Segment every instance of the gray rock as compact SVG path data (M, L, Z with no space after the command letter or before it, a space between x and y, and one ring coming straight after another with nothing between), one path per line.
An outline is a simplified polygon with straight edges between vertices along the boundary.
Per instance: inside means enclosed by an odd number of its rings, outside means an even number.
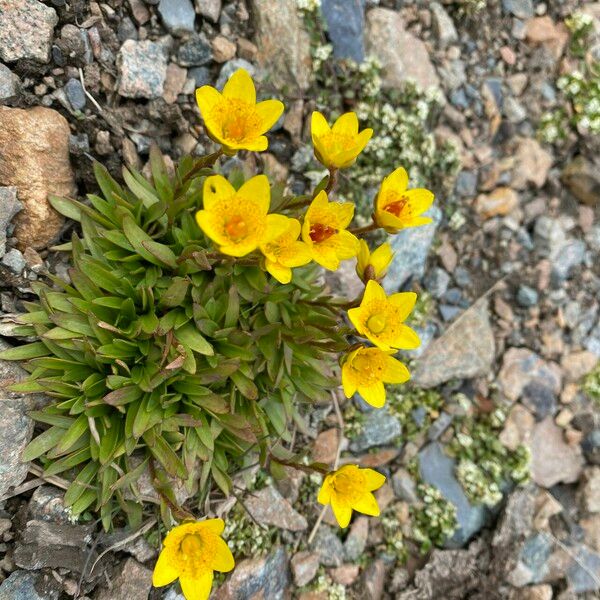
M536 245L541 253L548 255L566 242L566 234L560 222L556 219L543 215L536 220L534 228L534 236Z
M0 584L0 600L58 600L60 585L51 575L48 575L20 570L15 570Z
M65 92L68 100L74 110L82 110L85 108L87 99L82 85L79 79L70 78L65 86Z
M451 321L457 317L461 313L461 308L453 305L439 304L438 308L443 320L447 322Z
M290 91L307 90L310 84L312 73L312 62L310 52L310 37L304 26L298 10L296 0L252 0L251 4L256 36L255 40L258 50L257 61L262 70L268 73L270 82L282 92L286 89Z
M458 41L458 35L452 19L441 4L437 2L432 2L430 5L433 29L439 44L441 47L445 47Z
M438 226L442 217L441 210L435 205L427 211L426 215L432 218L433 222L424 226L402 229L391 238L391 247L396 254L388 270L388 273L382 284L388 293L396 293L409 278L419 279L424 275L427 258Z
M600 429L594 429L586 435L581 444L582 449L588 462L592 464L600 465Z
M600 555L584 546L579 546L574 553L574 557L567 571L567 580L572 591L578 594L600 590Z
M561 175L561 179L577 199L591 206L597 206L600 202L600 178L598 166L582 156L578 156L566 166Z
M596 356L600 357L600 323L598 323L592 330L584 341L584 346L587 351L593 352Z
M80 156L90 151L89 139L88 135L84 133L69 136L69 153L75 155Z
M366 44L367 52L373 54L381 61L384 71L383 82L385 86L393 88L402 88L407 80L413 81L421 88L439 88L439 81L435 68L431 62L427 49L423 42L405 29L401 14L393 10L382 8L374 8L367 12L366 24Z
M199 67L195 67L188 70L188 77L194 78L196 89L205 85L210 85L212 81L212 76L210 70L206 67L201 66Z
M435 298L441 298L447 291L450 280L450 276L443 268L435 267L426 273L423 282L425 287L430 294Z
M414 329L417 333L422 344L418 348L411 350L405 350L401 351L403 355L413 359L419 358L424 354L437 333L437 326L432 322L428 322L422 327L414 327Z
M6 266L10 268L14 273L19 274L23 271L27 263L21 252L17 249L11 249L10 251L6 252L2 259L2 263Z
M245 60L240 58L236 58L224 64L219 74L216 85L217 89L222 89L225 84L232 74L240 68L245 69L252 76L254 76L256 72L256 68L252 64Z
M412 380L415 385L422 387L433 387L455 378L463 379L481 376L488 374L495 356L495 344L493 332L489 320L488 301L484 299L477 302L452 323L442 335L431 343L423 355L417 361L412 374Z
M0 258L4 256L8 229L12 218L24 207L17 198L17 187L0 187Z
M1 4L0 33L0 60L7 62L12 62L22 59L30 59L45 63L50 60L50 50L54 28L58 22L58 17L54 9L36 0L6 0Z
M120 571L117 576L111 579L111 589L104 589L97 595L96 600L114 600L118 599L135 600L147 600L152 586L152 571L143 566L134 559L130 558L120 565Z
M18 95L20 90L20 78L15 74L6 66L0 63L0 101L10 100Z
M260 490L251 494L246 500L246 508L257 522L261 524L273 526L290 531L302 531L308 528L308 524L306 518L297 512L285 498L272 486L268 486Z
M212 595L213 600L223 600L259 598L263 600L283 600L287 597L286 593L291 582L290 572L287 555L283 548L279 547L266 556L262 558L244 560L237 564L227 582Z
M212 59L212 49L210 43L203 34L195 34L179 47L178 54L178 63L183 66L196 66L208 64Z
M538 303L539 296L536 290L526 285L522 284L518 287L517 296L517 301L520 306L527 308L534 306Z
M344 554L343 544L332 528L322 524L314 538L311 548L319 555L321 564L335 567L341 565Z
M353 562L359 559L363 554L367 544L369 532L369 518L364 516L359 516L354 521L351 526L350 530L343 545L344 547L344 557L346 561Z
M430 427L427 433L427 436L430 441L434 441L440 438L442 435L448 428L451 424L453 420L453 416L446 412L441 412L440 415Z
M350 447L353 452L362 452L370 448L384 445L392 443L401 435L402 430L400 422L397 418L389 413L388 409L384 407L369 413L364 422L360 434L351 442Z
M502 0L502 6L504 11L517 17L523 19L534 17L534 11L533 0Z
M363 61L365 53L364 42L364 18L365 0L321 0L321 10L327 24L328 35L333 47L334 56L343 59L351 59L359 63Z
M527 117L527 111L525 107L517 100L511 96L508 96L505 100L503 108L503 111L508 120L512 123L517 124L522 123Z
M222 6L222 0L196 0L196 6L200 14L215 23L218 21Z
M132 98L145 98L149 99L162 97L167 71L167 59L165 51L162 45L148 40L140 41L126 40L121 47L117 60L119 75L118 93L122 96Z
M572 270L583 263L586 247L584 241L573 239L554 249L550 256L552 263L552 271L551 275L552 281L555 287L561 286L566 279L570 276Z
M526 540L521 550L519 558L520 563L526 568L529 576L527 583L538 583L544 580L549 571L549 567L548 562L552 553L554 544L551 538L546 533L542 532L533 535Z
M175 35L179 35L188 32L190 33L194 31L195 11L191 0L160 0L158 7L158 11L165 26L169 31Z
M456 193L463 197L472 197L476 194L477 190L478 176L476 171L471 171L463 170L458 175L456 180L455 189Z
M455 477L454 473L456 461L446 455L438 442L432 442L423 448L419 453L419 469L423 481L437 488L448 501L456 506L457 528L452 537L447 543L447 547L457 548L462 546L472 538L485 524L488 514L487 509L483 506L473 506L466 496L462 487Z
M521 402L535 414L537 420L541 420L550 415L551 417L556 412L557 406L557 397L552 388L539 381L535 380L526 385L523 389L521 397Z
M416 490L416 486L414 478L406 469L401 468L392 475L392 486L395 494L399 499L412 504L418 502L418 496Z
M71 511L64 506L64 492L52 486L47 485L43 485L35 489L28 505L28 515L29 519L37 521L49 521L66 524L71 523Z
M301 551L293 556L290 562L295 584L299 587L306 585L312 581L316 575L320 565L320 562L318 554L306 551Z

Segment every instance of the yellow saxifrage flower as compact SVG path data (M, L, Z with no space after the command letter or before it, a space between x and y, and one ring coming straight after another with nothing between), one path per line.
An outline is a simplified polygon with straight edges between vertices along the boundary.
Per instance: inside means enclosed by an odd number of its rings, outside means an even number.
M172 583L178 578L186 600L208 600L211 591L214 571L227 572L231 571L235 565L233 556L225 541L220 537L224 528L224 522L220 519L210 519L205 521L185 523L174 528L168 533L164 540L162 549L153 573L153 585L158 588Z
M359 246L357 238L346 229L352 220L354 213L354 205L350 203L330 202L325 191L321 191L314 199L307 210L302 227L302 239L310 249L313 260L325 268L333 271L338 269L341 260L345 260L356 256Z
M413 292L397 293L387 297L382 287L375 280L370 280L367 284L361 303L359 307L348 310L348 317L361 336L367 337L370 341L383 351L389 351L393 349L414 349L420 345L420 341L415 331L403 323L415 305L417 295Z
M268 140L264 135L277 121L283 112L285 106L279 100L271 99L257 103L255 87L251 77L245 69L238 69L226 83L221 93L212 86L204 86L196 90L196 100L210 137L221 144L226 154L234 155L238 150L265 151L268 146Z
M365 240L361 238L357 260L356 272L360 279L365 282L371 279L380 280L384 277L393 258L394 254L389 243L385 242L374 251L371 252Z
M270 200L270 188L268 178L264 175L258 175L248 180L236 191L229 181L219 174L206 178L203 191L203 209L196 213L197 223L208 237L218 245L220 252L231 256L240 257L247 255L258 247L260 241L274 233L281 226L276 215L268 215Z
M321 163L328 168L339 169L351 166L372 137L373 130L369 128L365 129L359 133L359 125L357 115L353 112L345 113L338 118L331 128L324 116L316 110L312 113L311 128L311 134L316 156Z
M318 502L324 505L331 504L334 515L340 527L345 528L349 525L353 510L372 516L379 516L380 510L376 500L372 492L382 486L386 480L385 476L372 469L362 469L355 465L345 465L336 471L326 475L318 495Z
M351 398L357 391L366 402L376 408L380 408L385 404L386 396L384 383L399 384L404 383L410 379L410 374L406 366L392 356L393 352L385 352L377 348L362 346L348 354L342 366L342 381L344 393L347 398Z
M290 283L292 276L291 268L306 265L311 261L311 252L307 245L298 239L301 232L301 226L299 220L276 214L272 215L276 225L268 230L264 240L260 242L259 248L265 257L265 269L282 284Z
M397 233L400 229L424 225L432 222L432 218L420 216L431 206L434 200L434 194L429 190L420 188L408 190L408 174L403 167L397 169L383 180L376 199L374 219L377 225L383 228L389 233Z

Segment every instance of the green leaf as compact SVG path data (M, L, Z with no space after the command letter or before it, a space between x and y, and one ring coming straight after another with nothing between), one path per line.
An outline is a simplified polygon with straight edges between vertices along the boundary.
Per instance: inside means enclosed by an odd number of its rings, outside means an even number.
M116 407L125 405L142 397L142 392L138 386L127 386L111 392L104 396L103 400L108 404Z
M28 344L8 349L0 352L0 360L26 360L38 357L43 357L48 355L49 351L45 344L41 342L35 342Z
M176 339L193 350L201 354L210 356L214 355L214 350L212 346L192 324L187 324L175 331L175 335Z
M188 290L190 283L188 278L175 277L168 288L162 295L160 299L161 305L167 307L174 307L182 305Z
M186 467L162 435L155 435L154 431L147 431L143 437L148 446L148 448L152 454L161 464L169 475L185 480L188 475Z
M171 249L167 246L156 242L152 240L148 241L142 241L142 246L153 256L159 261L159 264L163 264L173 269L177 269L177 258Z
M48 200L52 207L61 214L66 217L79 222L81 218L81 212L78 202L70 199L53 195L49 195Z
M61 427L53 426L39 435L28 444L24 450L21 458L23 462L29 462L39 457L58 444L61 439L67 431Z

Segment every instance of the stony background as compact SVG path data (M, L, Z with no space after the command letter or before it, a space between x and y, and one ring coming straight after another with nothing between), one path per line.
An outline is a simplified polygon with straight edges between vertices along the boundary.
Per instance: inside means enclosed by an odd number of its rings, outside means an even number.
M351 435L351 424L340 433L332 407L318 407L314 421L313 451L320 460L333 462L339 444L361 462L383 469L390 481L379 493L379 503L405 516L417 499L405 465L417 456L422 480L436 487L457 508L458 530L448 545L423 556L413 552L404 565L382 549L387 535L378 521L356 517L348 534L337 535L329 514L310 547L305 543L319 510L300 494L307 481L264 485L248 495L245 506L264 529L264 555L243 561L214 597L221 599L398 599L503 598L522 600L597 598L600 590L600 422L597 405L582 383L600 358L600 252L598 139L576 131L561 145L543 145L535 135L540 116L562 102L555 78L573 67L565 19L578 8L595 18L589 53L600 57L600 3L569 0L489 0L475 19L460 11L471 2L321 0L335 57L359 60L374 53L384 67L384 87L399 88L408 77L443 94L444 106L434 134L456 144L462 165L450 193L438 196L434 224L394 237L397 260L385 284L390 291L410 288L427 293L431 301L421 331L425 347L412 357L415 385L434 389L448 402L422 434L404 444L405 422L391 412L361 413L358 435ZM194 88L208 83L219 86L241 65L262 80L261 95L279 94L290 108L271 136L270 153L243 159L247 172L262 168L300 193L308 185L301 168L288 170L285 165L304 165L312 72L310 38L295 0L46 0L0 0L0 318L0 334L10 341L11 317L31 295L31 283L49 271L67 279L66 259L47 247L68 237L74 225L55 214L46 202L47 194L80 195L95 191L90 160L99 159L118 177L121 163L142 170L152 140L171 158L209 150L194 103ZM54 600L70 598L182 600L176 590L150 590L150 573L157 550L142 537L120 543L91 568L101 552L128 537L125 531L103 536L94 522L73 525L62 505L60 482L44 482L18 462L34 427L24 412L44 398L25 400L0 390L0 600ZM524 443L532 453L530 484L502 489L503 500L491 509L471 504L456 479L453 461L443 451L450 425L460 414L456 393L469 399L472 414L487 413L495 402L509 413L498 439L509 449ZM0 362L0 383L22 378L20 368ZM358 289L351 267L335 285ZM279 544L272 545L271 527L283 528Z

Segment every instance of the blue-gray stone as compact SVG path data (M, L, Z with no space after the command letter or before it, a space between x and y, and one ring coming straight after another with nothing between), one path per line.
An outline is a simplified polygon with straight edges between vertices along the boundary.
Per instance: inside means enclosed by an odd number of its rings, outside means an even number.
M411 411L411 416L416 425L420 427L424 425L427 414L425 407L419 406Z
M504 11L521 19L533 18L534 12L533 0L502 0L502 6Z
M15 570L0 585L0 600L57 600L59 595L58 586L55 581L38 573L21 570Z
M212 49L210 44L206 38L202 35L195 34L187 41L180 46L178 52L178 63L183 66L199 66L208 63L212 60Z
M527 539L523 545L520 554L520 560L531 572L531 583L537 583L543 580L549 569L548 561L552 553L553 547L553 541L548 535L542 532L534 535Z
M423 448L419 453L419 467L421 476L424 482L437 488L448 501L456 506L457 528L452 536L446 543L446 547L453 548L460 548L473 537L484 525L490 512L483 506L475 506L470 503L462 487L454 475L455 465L455 460L447 456L438 442L432 442Z
M402 433L402 428L398 418L390 414L386 407L370 412L365 419L360 434L351 442L350 447L353 452L362 452L371 448L393 443Z
M407 357L413 359L420 358L425 352L437 333L437 326L432 322L428 322L422 327L412 327L417 333L422 344L418 348L411 350L402 350L401 353Z
M23 209L23 206L17 198L17 191L16 187L0 187L0 259L4 256L5 250L5 246L10 223L13 218L19 211Z
M600 429L595 429L586 435L581 444L581 446L587 461L591 464L600 465Z
M430 427L427 433L427 436L430 441L434 441L440 438L442 435L448 428L451 424L453 420L453 415L446 412L441 412L439 416L436 420Z
M1 63L0 64L0 101L10 99L18 95L20 88L20 80L18 76L13 73L10 69Z
M11 269L14 273L19 274L23 271L27 263L22 253L17 249L15 248L10 250L3 256L2 261L3 264Z
M528 308L534 306L538 303L539 297L538 293L535 289L523 284L519 286L517 293L517 303L524 308Z
M576 560L573 559L567 571L567 579L570 589L577 594L596 591L600 589L600 555L586 547L582 545L577 550L575 554Z
M458 174L455 185L455 192L462 197L473 197L477 190L478 176L476 171L463 170Z
M461 88L456 89L451 93L450 98L451 103L457 108L464 109L468 108L470 103L468 99L464 87L459 87Z
M469 271L463 267L458 266L453 273L456 284L462 288L469 286L471 283L471 277Z
M435 298L440 298L445 294L450 282L450 276L443 268L436 267L428 271L426 275L425 275L423 283L428 292Z
M68 100L74 110L82 110L86 105L86 96L81 82L75 78L70 78L65 86L65 92Z
M251 76L255 75L256 68L252 64L245 60L240 58L236 58L225 63L221 69L216 85L217 89L222 89L225 84L234 72L241 68L245 69Z
M397 234L392 237L391 244L392 250L396 253L386 276L382 284L388 293L393 293L399 290L404 283L411 278L419 279L424 275L427 258L438 226L442 218L442 213L439 207L434 205L424 215L433 218L432 223L418 227L413 227L400 230Z
M441 316L443 320L447 322L451 321L457 317L462 311L459 306L444 304L440 304L438 307Z
M541 421L546 417L555 413L557 408L557 398L552 388L537 380L533 380L524 387L521 396L521 402L535 414L537 420Z
M560 286L569 276L573 268L581 265L585 257L585 251L586 247L584 241L573 239L568 241L551 253L552 268L551 279L556 287Z
M587 351L593 352L596 356L600 357L600 321L590 333L584 342L584 346Z
M340 566L342 562L344 554L344 550L343 545L340 539L329 526L322 525L315 536L311 549L319 555L320 563L326 566Z
M188 77L194 78L195 86L198 88L207 85L211 85L211 72L207 67L199 66L188 70Z
M504 101L502 86L502 79L496 78L488 78L485 82L486 86L490 91L498 108L502 109Z
M459 305L463 298L461 290L455 287L447 290L443 297L444 301L450 304L455 305Z
M333 47L334 56L343 59L351 59L357 62L362 62L365 56L364 33L364 20L365 0L322 0L321 9L324 18L327 24L328 35Z
M194 24L196 14L191 0L160 0L158 7L158 11L166 28L173 34L182 34L188 32L194 32L195 25Z

